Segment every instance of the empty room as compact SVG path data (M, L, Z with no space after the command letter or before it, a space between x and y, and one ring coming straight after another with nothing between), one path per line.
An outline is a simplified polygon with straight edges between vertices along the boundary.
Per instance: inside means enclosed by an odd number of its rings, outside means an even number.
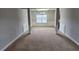
M43 0L1 0L0 7L0 59L78 59L79 57L79 6L79 2L75 0Z
M79 25L78 21L79 17L78 18L79 13L79 9L77 8L0 8L0 50L3 51L78 51L79 49L79 41L78 37L79 33L78 33L79 31L77 26Z

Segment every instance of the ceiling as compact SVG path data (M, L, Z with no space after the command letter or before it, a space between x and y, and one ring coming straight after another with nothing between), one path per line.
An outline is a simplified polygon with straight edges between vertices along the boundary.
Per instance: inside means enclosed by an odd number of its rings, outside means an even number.
M52 10L56 10L56 8L32 8L29 10L34 11L41 11Z

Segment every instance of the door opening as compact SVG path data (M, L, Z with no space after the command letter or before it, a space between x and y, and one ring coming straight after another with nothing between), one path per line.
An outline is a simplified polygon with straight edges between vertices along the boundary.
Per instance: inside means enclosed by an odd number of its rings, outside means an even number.
M41 8L42 9L32 8L32 9L28 9L28 14L29 16L28 17L29 18L29 30L31 34L31 30L32 30L32 28L34 28L34 27L41 27L41 28L44 28L44 27L56 28L55 30L57 30L58 28L57 26L59 25L57 25L58 23L57 22L58 21L56 17L58 17L58 14L57 13L59 12L57 11L58 9L55 8L47 8L47 9L43 9ZM57 28L56 27L57 27Z

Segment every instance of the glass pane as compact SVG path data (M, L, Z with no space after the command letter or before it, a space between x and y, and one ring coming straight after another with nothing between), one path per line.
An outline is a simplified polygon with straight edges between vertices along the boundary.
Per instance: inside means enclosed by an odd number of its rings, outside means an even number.
M47 15L36 15L36 23L47 23Z
M47 15L43 15L42 19L42 23L47 23Z
M41 23L41 16L40 15L36 15L36 23Z

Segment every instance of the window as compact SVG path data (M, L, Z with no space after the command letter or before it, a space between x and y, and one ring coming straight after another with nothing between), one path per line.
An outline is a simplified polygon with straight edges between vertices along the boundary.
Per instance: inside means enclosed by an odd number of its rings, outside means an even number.
M45 15L36 15L36 23L47 23L47 15L43 14Z

